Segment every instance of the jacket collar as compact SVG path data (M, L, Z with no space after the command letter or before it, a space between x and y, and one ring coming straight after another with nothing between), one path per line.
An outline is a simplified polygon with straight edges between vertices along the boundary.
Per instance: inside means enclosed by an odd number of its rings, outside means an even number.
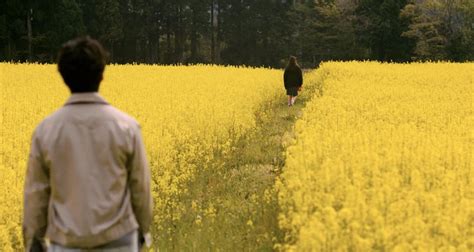
M85 93L73 93L68 99L65 104L66 105L77 103L97 103L108 104L106 100L101 96L100 96L98 92L89 92Z

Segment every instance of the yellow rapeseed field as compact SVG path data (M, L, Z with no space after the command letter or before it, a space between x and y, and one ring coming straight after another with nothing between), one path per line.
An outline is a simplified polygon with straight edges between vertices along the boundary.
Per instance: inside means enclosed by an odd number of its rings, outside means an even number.
M283 147L287 146L285 166L276 184L280 209L280 227L286 235L282 244L277 244L274 249L297 251L474 251L474 162L473 158L474 132L473 119L474 63L383 64L374 62L356 62L340 63L330 62L305 75L305 95L315 92L296 124L294 133L290 131L281 136ZM214 240L213 232L248 236L275 232L256 230L270 225L257 226L262 220L246 218L274 212L250 207L259 204L242 204L242 218L230 215L229 220L243 221L235 227L246 226L248 230L232 230L231 223L221 224L208 220L225 212L225 206L213 205L213 201L206 198L205 186L220 178L208 178L217 167L226 169L231 157L239 159L233 148L252 148L242 143L258 126L255 114L265 117L268 108L280 108L278 118L286 118L299 111L291 107L287 115L283 94L282 71L260 68L204 66L189 66L112 65L107 67L100 93L113 105L135 117L141 124L152 172L155 215L153 230L156 248L163 250L208 250L228 247ZM70 94L53 65L0 63L0 234L0 251L22 251L21 219L24 176L31 135L35 126L46 116L62 106ZM247 242L270 239L278 243L277 237L238 237L227 240ZM247 196L222 192L221 198ZM237 187L252 187L240 181L234 181ZM200 236L200 225L211 225ZM268 188L268 198L273 198L274 190ZM263 171L255 170L256 174L268 175ZM241 248L258 248L249 244ZM192 190L205 190L197 193Z
M323 84L322 92L317 93L304 109L304 115L296 124L296 139L294 144L288 148L286 164L277 185L281 210L280 225L287 233L283 246L285 250L308 251L474 251L474 162L473 158L474 136L473 113L474 63L457 64L453 63L402 64L360 63L332 63L326 63L316 72Z
M187 210L181 199L185 197L188 189L187 184L199 170L205 169L215 156L222 156L230 150L232 142L247 131L255 127L255 112L282 91L282 71L259 68L204 66L156 66L134 65L113 65L106 68L104 80L101 87L101 94L113 105L135 117L141 124L153 175L153 189L155 204L154 234L155 240L162 244L173 237L172 223L180 218ZM24 176L31 135L35 126L46 116L62 106L70 94L53 65L0 63L0 186L0 251L21 251L21 216Z

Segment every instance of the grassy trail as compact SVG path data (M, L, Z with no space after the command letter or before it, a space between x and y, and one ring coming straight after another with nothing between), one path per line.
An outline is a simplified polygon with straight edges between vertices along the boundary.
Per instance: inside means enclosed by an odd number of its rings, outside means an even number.
M303 107L312 94L311 90L304 90L298 98L295 105L291 107L287 107L287 99L282 89L282 94L262 109L256 114L257 122L256 128L232 144L234 148L232 152L217 159L211 168L201 172L189 187L192 191L188 200L189 212L177 223L175 235L172 242L166 246L165 250L184 251L270 251L274 250L274 245L281 242L284 234L278 229L278 217L279 211L276 192L274 188L275 179L280 174L285 162L285 148L294 140L293 127L296 120L301 116Z
M236 143L236 149L226 163L231 175L225 179L220 181L225 189L226 194L221 198L227 198L228 205L233 207L232 212L238 213L244 209L248 210L236 218L227 220L227 226L232 227L237 223L240 227L235 228L235 239L229 244L234 250L263 251L271 251L276 243L280 243L283 239L283 235L278 226L278 218L279 210L276 193L274 186L276 177L280 174L285 163L285 149L294 140L293 129L294 123L301 116L308 94L300 96L294 106L288 108L285 95L281 95L278 99L269 104L269 106L257 114L257 129Z

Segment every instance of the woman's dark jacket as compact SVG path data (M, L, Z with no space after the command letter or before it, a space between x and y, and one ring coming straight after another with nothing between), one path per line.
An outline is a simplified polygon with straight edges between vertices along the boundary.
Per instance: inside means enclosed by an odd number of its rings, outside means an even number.
M284 74L284 83L285 89L287 89L293 87L298 87L302 86L303 82L302 73L301 69L297 66L290 66L286 68Z

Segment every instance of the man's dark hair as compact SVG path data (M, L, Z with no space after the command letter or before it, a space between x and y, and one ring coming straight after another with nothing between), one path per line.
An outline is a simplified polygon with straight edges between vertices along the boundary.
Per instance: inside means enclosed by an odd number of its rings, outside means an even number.
M67 85L72 93L91 92L97 92L99 88L99 85L102 80L103 72L106 64L107 54L103 47L98 41L87 36L85 37L80 37L69 41L62 45L58 57L58 69Z

